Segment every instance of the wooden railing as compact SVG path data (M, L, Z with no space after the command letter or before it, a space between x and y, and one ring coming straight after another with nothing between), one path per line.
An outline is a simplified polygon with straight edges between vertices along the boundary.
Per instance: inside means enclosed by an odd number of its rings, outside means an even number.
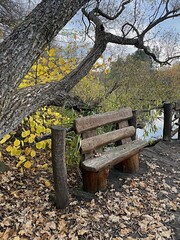
M166 141L170 141L174 135L178 133L178 135L177 139L180 139L180 101L177 101L172 103L168 102L164 102L161 106L158 106L148 109L134 111L134 117L135 117L140 113L145 112L149 112L153 110L162 110L163 112L163 140ZM173 130L173 125L178 126L174 129Z
M164 123L163 136L163 140L171 140L172 137L177 133L178 133L178 139L180 139L180 101L178 101L173 103L165 102L164 105ZM172 126L174 122L177 127L173 131Z

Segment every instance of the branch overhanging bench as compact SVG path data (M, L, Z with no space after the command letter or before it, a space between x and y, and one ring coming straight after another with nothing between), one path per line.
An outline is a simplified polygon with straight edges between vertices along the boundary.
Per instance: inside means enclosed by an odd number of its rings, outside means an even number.
M114 166L124 172L129 172L131 173L137 171L139 168L139 151L149 144L146 140L133 140L135 135L136 129L132 126L133 113L131 108L122 108L122 109L115 111L98 114L93 115L79 118L74 121L74 128L76 133L81 135L81 144L80 149L82 156L82 161L80 167L82 172L83 180L83 190L94 193L100 190L105 190L107 185L107 180L110 168ZM107 132L98 134L98 129L106 125L110 125L111 130ZM112 124L117 128L114 130L112 130ZM113 147L106 147L111 145L113 144ZM102 146L104 149L102 152Z

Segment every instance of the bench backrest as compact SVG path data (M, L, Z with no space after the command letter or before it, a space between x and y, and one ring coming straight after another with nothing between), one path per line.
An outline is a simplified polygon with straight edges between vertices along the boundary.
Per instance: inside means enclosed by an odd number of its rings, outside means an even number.
M74 121L74 128L77 134L81 134L81 152L84 156L84 159L87 159L91 157L98 152L99 148L108 144L118 142L118 144L123 144L128 142L132 140L131 139L135 134L135 130L134 126L130 126L130 121L133 117L132 109L130 108L123 108L119 110L103 113L93 115L79 118ZM100 127L105 126L110 124L116 124L116 130L110 131L105 133L99 134L98 133L97 129Z

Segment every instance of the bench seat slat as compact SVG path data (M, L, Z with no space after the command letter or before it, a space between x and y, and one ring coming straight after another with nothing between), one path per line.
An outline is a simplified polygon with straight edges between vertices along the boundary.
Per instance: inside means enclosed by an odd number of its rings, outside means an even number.
M85 160L87 161L82 162L82 168L88 171L96 172L100 170L101 169L111 166L112 166L137 153L144 147L148 145L148 142L145 140L135 140L130 143L124 144L110 150L106 152L104 152L102 156L96 158Z

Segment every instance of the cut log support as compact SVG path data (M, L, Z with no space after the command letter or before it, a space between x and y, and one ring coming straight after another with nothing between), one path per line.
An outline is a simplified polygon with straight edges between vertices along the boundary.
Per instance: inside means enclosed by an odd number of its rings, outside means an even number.
M120 162L119 164L115 165L115 168L125 173L133 173L138 171L139 169L139 153L138 153L133 156L129 158L124 161Z
M97 172L93 172L87 171L83 169L82 168L83 184L83 190L89 192L94 193L98 191L102 191L106 189L107 185L107 180L109 173L109 169L107 168L108 169L104 169Z

